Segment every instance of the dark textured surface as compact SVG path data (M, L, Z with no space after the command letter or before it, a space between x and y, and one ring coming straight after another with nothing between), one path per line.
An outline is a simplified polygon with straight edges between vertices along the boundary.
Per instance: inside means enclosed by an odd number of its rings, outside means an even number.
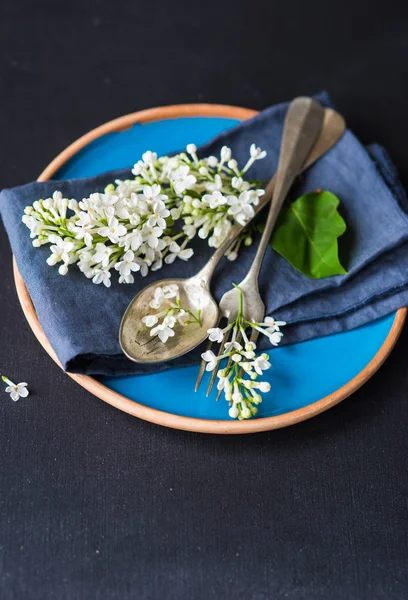
M171 431L133 419L92 397L57 369L39 345L25 322L14 291L9 246L2 230L0 240L1 285L0 370L15 380L28 380L33 395L15 404L2 393L0 405L1 475L0 534L0 596L2 600L199 600L203 599L254 600L404 600L408 596L407 495L407 332L380 372L353 397L319 417L289 429L247 437L226 438ZM2 188L32 180L63 147L90 128L119 115L153 105L200 101L232 103L260 108L299 93L310 93L326 88L363 142L378 141L387 147L398 166L403 183L408 185L408 167L406 162L408 70L407 32L408 9L398 2L345 1L335 8L331 2L251 2L241 7L236 3L166 3L50 2L25 3L3 0L0 6L0 180Z

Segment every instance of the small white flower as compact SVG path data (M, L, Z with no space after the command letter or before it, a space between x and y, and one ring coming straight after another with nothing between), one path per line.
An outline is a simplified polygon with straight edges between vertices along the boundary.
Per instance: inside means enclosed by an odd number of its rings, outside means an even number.
M262 151L261 148L257 147L255 144L251 144L250 149L250 154L251 158L257 160L262 159L267 155L266 151Z
M175 317L169 315L165 317L162 323L151 329L150 334L152 336L157 335L162 342L166 343L169 337L173 337L175 334L173 328L176 322Z
M213 342L221 343L223 339L224 335L223 334L223 330L220 328L211 328L207 330L209 340Z
M148 327L150 328L157 324L158 320L158 317L155 315L146 315L146 316L142 318L142 322Z
M157 153L151 152L152 151L147 151L142 155L142 159L145 164L149 165L149 166L154 164L157 160Z
M93 257L93 263L100 263L103 268L107 268L108 267L112 250L111 248L102 243L97 243L96 247L96 251Z
M30 215L25 214L22 218L22 222L30 229L31 233L31 238L40 235L40 234L44 228L44 223L39 222L36 218Z
M130 249L135 252L139 249L143 242L143 238L141 233L138 229L134 229L134 230L127 234L124 238L124 246L126 250Z
M267 382L260 382L258 388L261 392L266 393L270 391L271 387L269 383Z
M111 272L100 269L96 269L95 272L93 279L92 278L93 283L97 284L101 284L102 282L108 289L111 285Z
M127 230L125 226L119 223L118 219L112 216L108 218L108 225L101 228L98 231L99 234L104 237L108 237L112 243L117 243L119 240L119 238L127 234Z
M173 263L176 258L180 258L182 260L186 261L190 259L194 252L191 248L181 250L181 247L177 244L174 240L169 247L170 254L167 255L164 259L167 265Z
M173 328L175 325L177 321L177 319L172 315L168 315L164 318L163 322L164 326L167 326Z
M222 187L222 180L220 175L216 174L214 178L214 182L209 182L205 183L205 188L209 191L211 192L220 191Z
M252 219L255 213L252 204L251 205L252 199L251 194L247 191L245 191L240 194L238 198L234 196L228 196L227 200L230 207L228 211L229 214L233 215L235 219L239 224L244 225L251 219Z
M160 308L165 299L165 297L163 293L163 289L161 287L157 287L156 289L155 287L154 295L153 299L149 303L151 308L158 309Z
M162 268L163 262L161 257L160 256L151 266L151 271L156 271Z
M270 368L271 367L271 363L266 359L269 358L266 354L262 354L255 359L252 364L254 367L256 372L260 375L262 375L264 370L266 370Z
M73 233L77 233L76 234L75 238L79 240L84 239L85 244L90 247L93 240L91 231L94 229L95 222L91 215L87 212L80 212L78 216L78 221L76 221L76 225L72 228Z
M265 317L263 324L267 326L267 331L271 333L275 331L279 332L281 327L286 325L286 322L282 321L276 321L274 318L270 317Z
M206 369L208 371L213 371L217 363L217 358L214 353L210 350L207 350L207 351L201 354L201 358L206 362L207 362Z
M147 262L139 257L135 257L135 262L137 262L140 266L140 273L143 277L147 276L149 270Z
M47 262L50 266L52 266L59 262L69 263L71 258L70 253L75 247L73 243L69 241L65 241L60 237L56 235L50 235L49 240L54 245L51 245L50 249L52 253L50 257L48 257Z
M124 284L122 283L129 284L133 284L134 282L134 277L132 273L130 273L126 275L120 275L119 280L118 279L119 284Z
M230 386L229 378L227 377L220 377L218 372L219 380L217 384L217 389L220 390L224 390Z
M179 288L177 284L169 284L164 286L163 286L162 290L164 298L166 299L177 298L179 295Z
M141 175L145 167L145 164L143 163L144 162L140 160L136 163L135 163L132 169L132 172L136 177Z
M250 185L248 182L244 181L242 177L233 177L231 181L231 186L237 190L240 191L244 191L248 189Z
M275 346L278 346L283 336L284 335L280 332L275 331L275 332L270 333L268 334L267 332L267 336L271 344Z
M86 202L86 199L79 203L80 208L85 211L89 208L94 208L98 210L100 209L105 210L106 214L113 216L114 209L113 208L117 201L118 201L118 197L114 195L108 194L95 193L90 195L89 202Z
M227 203L227 199L220 191L216 190L211 194L205 194L202 199L202 201L209 205L210 208L214 209L218 207Z
M242 349L242 345L239 343L235 341L234 342L230 341L232 342L227 342L225 345L225 351L228 352L233 350L234 349L241 351Z
M162 234L164 230L159 227L155 227L151 228L147 226L146 228L146 225L143 231L143 237L144 239L151 248L157 248L157 247L159 243L159 238Z
M170 174L170 178L173 184L175 192L180 195L186 190L193 187L197 180L193 175L189 174L190 168L186 165L182 165Z
M238 363L242 361L242 356L240 354L236 353L231 356L232 361Z
M153 214L149 218L147 222L148 226L151 227L157 226L164 230L166 227L166 218L170 216L170 211L166 208L164 203L161 201L154 203Z
M2 375L2 379L7 385L5 391L10 394L11 399L15 402L19 400L20 397L27 397L29 394L27 387L28 384L26 382L22 382L17 384L15 384L6 377Z
M192 155L196 153L197 149L196 145L192 143L191 143L186 146L187 153L188 153Z
M118 270L121 276L126 277L130 275L132 271L136 272L140 270L140 265L134 261L134 253L132 250L128 250L123 256L121 261L115 264L115 269Z
M222 163L227 162L231 159L231 149L228 147L226 146L222 146L220 154Z
M160 185L156 184L155 184L151 186L147 186L143 187L143 194L149 203L154 204L160 202L162 198L161 187Z

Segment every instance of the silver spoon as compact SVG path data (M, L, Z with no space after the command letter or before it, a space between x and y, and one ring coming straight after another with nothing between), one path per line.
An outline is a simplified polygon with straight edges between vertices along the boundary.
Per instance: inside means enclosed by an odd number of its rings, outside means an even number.
M243 230L244 226L236 225L231 230L223 244L216 250L203 268L194 277L165 279L153 283L141 290L132 300L124 314L120 327L119 339L122 350L129 359L138 363L157 363L174 359L190 351L202 343L207 337L207 330L217 324L219 313L219 308L210 291L210 283L214 270L230 245ZM152 339L149 328L145 327L140 319L151 311L149 304L153 297L155 288L176 283L179 288L181 305L195 313L201 307L202 321L202 328L195 324L191 324L187 327L176 325L175 330L176 335L164 344L156 337ZM318 138L303 167L302 172L328 151L340 138L343 134L345 129L345 122L341 115L330 109L326 109L323 124ZM259 213L271 199L276 182L274 176L268 184L264 194L255 210L255 215ZM196 300L201 294L199 307Z

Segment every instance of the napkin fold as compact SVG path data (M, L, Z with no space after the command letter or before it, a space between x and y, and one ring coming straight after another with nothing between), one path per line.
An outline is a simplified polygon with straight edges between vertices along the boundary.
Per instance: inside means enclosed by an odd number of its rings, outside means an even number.
M268 314L288 322L282 343L292 343L358 327L408 304L408 202L394 166L386 151L376 144L364 147L348 129L339 142L323 157L308 170L291 192L291 199L318 188L329 190L339 197L341 204L340 211L347 223L347 231L339 241L340 255L348 274L317 280L308 279L271 249L267 250L261 273L260 288ZM64 181L36 182L3 191L0 195L0 210L17 264L34 304L40 322L63 367L72 372L89 374L116 375L153 372L174 366L190 365L199 360L201 348L171 363L145 366L133 363L121 353L118 338L120 320L128 304L137 292L151 282L164 277L193 275L205 264L212 252L205 241L197 239L193 241L195 256L186 263L176 262L144 278L136 275L134 285L119 285L115 277L110 289L93 284L74 267L66 277L59 276L57 268L46 265L48 247L33 248L28 230L21 220L25 206L32 204L36 199L49 197L58 188L65 197L80 199L95 191L102 191L107 184L118 178L130 178L130 168L89 178ZM240 165L245 163L250 144L254 143L267 151L267 158L254 164L248 174L250 178L269 179L276 170L283 124L288 102L264 110L255 117L221 134L199 149L199 155L217 154L223 145L230 146ZM232 284L242 280L250 265L259 240L255 239L252 247L243 249L238 260L232 263L224 259L218 267L214 276L212 288L217 301ZM326 106L330 103L326 94L316 98Z

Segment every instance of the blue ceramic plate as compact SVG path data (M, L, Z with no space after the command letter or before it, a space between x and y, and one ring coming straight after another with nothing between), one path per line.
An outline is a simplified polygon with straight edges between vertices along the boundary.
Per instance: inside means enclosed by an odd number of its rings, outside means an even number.
M265 394L257 418L258 426L250 425L249 430L270 428L258 421L296 411L297 419L276 419L271 421L271 428L302 420L341 400L358 387L378 368L391 349L394 341L391 334L386 343L395 319L395 313L360 328L347 332L271 350L273 367L268 372L272 388L270 394ZM186 117L132 125L130 129L103 135L80 150L52 176L57 179L87 177L109 170L131 166L147 148L162 154L183 148L189 141L200 145L217 134L239 123L236 119L215 117ZM97 378L103 385L138 405L161 411L169 416L188 417L185 421L176 418L177 424L161 419L157 419L141 414L139 416L181 428L211 431L211 423L206 427L191 426L191 418L233 425L240 425L239 432L243 431L244 423L238 424L228 418L228 404L223 400L215 402L215 392L208 398L204 397L206 386L202 385L200 393L193 392L198 367L188 367L146 376L108 377ZM318 410L314 408L328 396L334 400ZM225 431L234 432L226 426ZM105 400L107 394L100 394Z

